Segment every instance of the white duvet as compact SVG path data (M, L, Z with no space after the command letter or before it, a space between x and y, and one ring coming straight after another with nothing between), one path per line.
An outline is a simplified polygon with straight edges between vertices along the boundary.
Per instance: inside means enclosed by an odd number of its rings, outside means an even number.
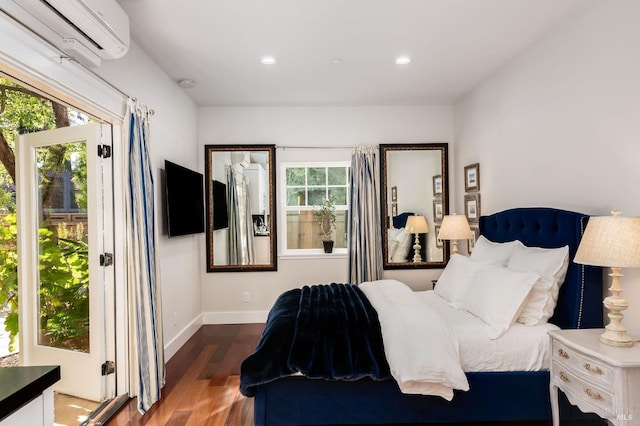
M441 396L449 401L453 398L453 389L468 390L469 386L464 372L509 371L536 371L549 369L550 340L547 331L559 328L552 324L529 326L515 323L500 339L488 339L486 329L488 325L468 312L451 308L443 299L432 291L415 292L403 283L395 280L380 280L373 282L362 283L360 287L377 311L380 322L385 352L392 374L403 393Z
M380 322L385 352L391 373L403 393L441 396L450 401L453 397L453 389L468 391L469 386L460 362L458 337L455 331L442 317L437 311L425 308L424 304L408 286L396 280L381 280L359 284L377 312Z

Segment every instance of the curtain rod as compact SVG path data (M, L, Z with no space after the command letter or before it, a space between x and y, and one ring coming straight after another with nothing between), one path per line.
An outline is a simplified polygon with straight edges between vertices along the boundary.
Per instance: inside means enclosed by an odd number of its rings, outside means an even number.
M357 147L353 146L288 146L276 145L276 149L280 149L284 150L291 149L314 149L312 150L319 149L329 150L336 149L354 149ZM378 145L375 145L374 148L378 148Z

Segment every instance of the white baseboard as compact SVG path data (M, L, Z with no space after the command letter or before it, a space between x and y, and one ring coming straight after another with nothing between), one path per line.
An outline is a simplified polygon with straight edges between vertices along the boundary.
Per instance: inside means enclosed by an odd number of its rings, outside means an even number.
M235 324L258 323L265 323L268 315L268 311L236 311L232 312L206 312L202 314L202 324Z
M203 316L204 315L200 314L192 321L179 332L178 335L165 345L164 352L165 350L165 362L169 361L186 342L199 330L203 323Z

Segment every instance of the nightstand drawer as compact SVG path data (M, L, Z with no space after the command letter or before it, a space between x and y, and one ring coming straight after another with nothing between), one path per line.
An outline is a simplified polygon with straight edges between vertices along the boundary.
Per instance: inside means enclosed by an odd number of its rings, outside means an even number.
M552 366L553 377L558 383L559 388L569 397L569 401L576 405L580 401L585 401L598 408L603 412L608 413L613 412L614 402L614 396L611 390L606 390L601 386L586 382L580 378L563 364L554 362Z
M612 368L604 364L600 361L579 352L571 348L556 340L553 340L553 360L557 362L567 369L573 372L573 374L581 377L588 381L603 385L607 387L611 387L613 383L613 372Z

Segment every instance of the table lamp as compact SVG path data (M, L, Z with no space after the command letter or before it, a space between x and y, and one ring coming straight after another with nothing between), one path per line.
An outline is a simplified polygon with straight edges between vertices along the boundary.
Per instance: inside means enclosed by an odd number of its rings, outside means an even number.
M419 234L428 232L428 226L425 217L420 215L408 216L408 218L405 227L405 232L411 234L415 234L415 238L413 247L414 253L413 262L421 262L422 260L420 253L421 247L419 240Z
M444 215L442 223L437 238L441 240L452 240L452 249L451 254L458 254L458 245L457 240L466 239L471 239L474 235L471 230L465 215L458 215L455 214L451 215Z
M610 346L625 347L633 347L633 340L626 332L626 328L622 325L623 311L628 308L629 302L620 295L623 290L619 279L623 276L620 272L623 267L640 268L640 218L620 217L620 212L614 211L612 216L596 217L590 218L578 248L574 262L587 265L611 267L612 284L609 289L612 294L604 299L603 304L610 311L608 315L610 322L605 326L605 331L600 337L601 342Z

